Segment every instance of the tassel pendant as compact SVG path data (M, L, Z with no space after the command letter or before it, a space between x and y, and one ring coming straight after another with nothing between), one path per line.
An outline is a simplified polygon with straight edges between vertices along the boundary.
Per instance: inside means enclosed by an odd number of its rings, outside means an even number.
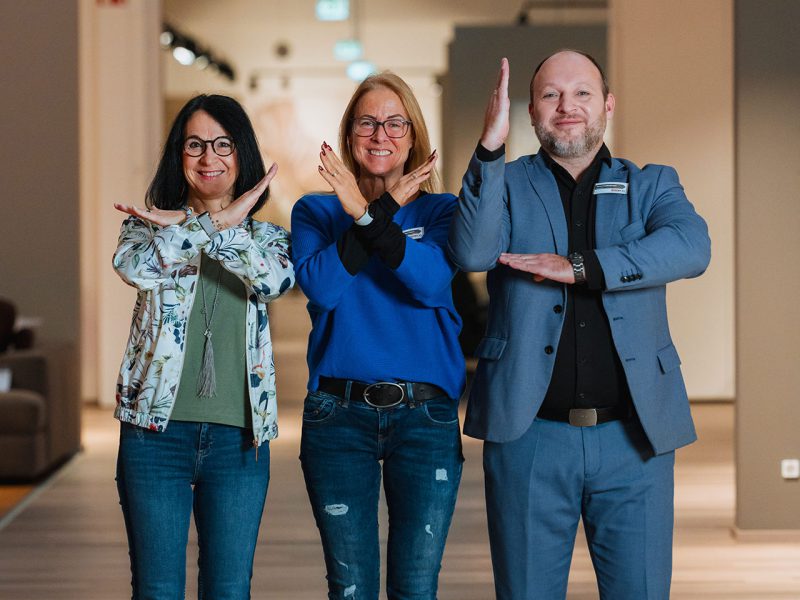
M212 398L216 396L216 376L215 371L213 345L211 340L212 334L209 328L203 334L205 338L203 353L202 363L198 379L197 395L203 398Z

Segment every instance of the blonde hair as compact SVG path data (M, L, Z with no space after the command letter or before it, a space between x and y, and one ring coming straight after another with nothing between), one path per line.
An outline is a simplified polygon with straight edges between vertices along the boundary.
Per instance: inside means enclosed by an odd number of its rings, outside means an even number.
M365 94L375 89L384 88L393 92L399 97L411 123L410 133L413 137L413 143L403 172L407 173L424 163L431 154L431 146L428 131L419 105L410 87L397 75L389 71L384 72L367 77L355 90L343 114L339 129L339 138L340 154L345 164L354 174L357 180L360 178L360 166L355 162L350 143L352 132L351 126L357 103ZM431 193L441 192L443 187L438 172L434 168L429 179L420 185L421 190Z

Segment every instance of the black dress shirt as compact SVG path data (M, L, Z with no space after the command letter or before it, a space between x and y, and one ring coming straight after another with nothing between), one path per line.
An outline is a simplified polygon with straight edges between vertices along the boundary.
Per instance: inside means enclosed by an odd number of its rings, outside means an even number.
M631 404L627 381L613 341L609 324L602 302L602 291L605 287L603 273L595 252L595 229L596 197L593 192L603 163L610 164L611 156L604 144L577 183L569 173L542 150L543 159L555 178L565 213L569 239L569 252L580 252L584 257L587 280L584 285L566 285L567 299L566 308L556 304L552 310L564 313L564 323L556 354L552 377L542 405L543 410L562 411L572 408L590 408L617 407L629 409Z

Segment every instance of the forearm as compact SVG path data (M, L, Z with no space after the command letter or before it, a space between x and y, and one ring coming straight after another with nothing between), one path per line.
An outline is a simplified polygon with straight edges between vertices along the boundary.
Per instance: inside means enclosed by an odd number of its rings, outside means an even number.
M448 253L457 267L465 271L484 271L494 267L499 256L507 248L510 231L510 221L505 200L505 166L503 153L493 161L485 162L480 159L476 150L463 179L458 204L450 227L448 247Z
M210 243L204 248L209 257L219 261L229 271L239 277L250 290L256 294L262 302L267 302L282 294L293 286L295 277L291 259L289 234L283 229L270 224L262 223L247 227L241 226L223 230L211 236Z
M113 267L120 277L128 284L141 290L152 289L162 284L177 267L190 261L210 242L194 218L181 224L162 227L151 225L135 217L129 217L122 224L118 245L113 257Z

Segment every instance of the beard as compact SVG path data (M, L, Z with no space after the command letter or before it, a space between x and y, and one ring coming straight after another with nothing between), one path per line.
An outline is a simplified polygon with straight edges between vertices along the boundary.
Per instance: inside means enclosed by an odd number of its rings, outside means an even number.
M581 157L598 147L602 142L606 126L606 119L600 118L592 123L587 125L582 135L576 138L565 140L556 137L555 130L538 121L534 123L535 133L541 145L550 155L567 159L572 159Z

